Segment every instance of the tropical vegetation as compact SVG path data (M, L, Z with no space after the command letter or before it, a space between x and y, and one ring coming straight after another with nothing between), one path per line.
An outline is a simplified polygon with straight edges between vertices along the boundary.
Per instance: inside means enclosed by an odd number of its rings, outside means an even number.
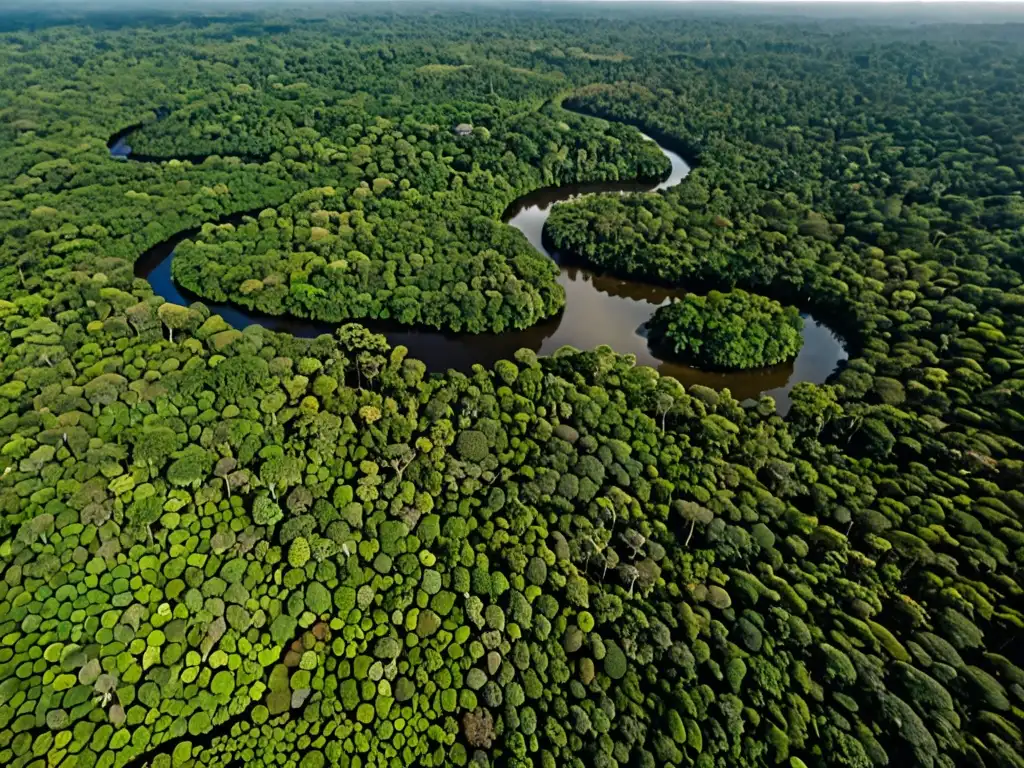
M1023 765L1024 313L1023 37L1018 26L856 24L612 5L595 8L344 8L191 15L111 11L71 21L25 12L4 17L0 39L0 740L0 761L14 768L177 766L699 766L1018 768ZM851 360L824 385L797 384L785 418L769 396L740 403L727 391L683 385L605 347L539 357L525 349L491 367L429 375L414 351L350 321L315 339L230 324L203 304L169 304L134 269L148 248L195 229L174 259L176 278L203 296L263 310L340 320L381 317L471 331L521 327L558 310L551 269L499 217L515 196L550 183L662 175L665 163L630 124L685 153L697 166L687 181L663 193L589 196L555 208L546 234L562 251L606 270L697 291L743 289L746 316L781 303L825 317L847 340ZM108 143L130 142L131 158L111 157Z
M424 125L409 121L395 125L379 119L376 132L360 137L357 126L347 129L337 146L323 138L325 161L345 164L345 179L301 192L278 209L265 209L242 225L206 225L195 238L179 245L172 263L174 278L184 287L207 299L232 302L269 314L282 314L335 322L353 319L395 320L403 324L472 332L522 329L558 312L565 300L555 264L531 247L522 234L496 219L514 199L543 185L656 177L666 171L667 159L631 128L584 119L550 106L516 119L477 126L470 137L454 137L448 123Z
M678 301L659 307L648 324L648 337L651 344L699 366L711 368L762 368L793 358L801 348L803 322L796 307L786 307L768 298L735 289L727 292L712 291L706 295L687 294Z

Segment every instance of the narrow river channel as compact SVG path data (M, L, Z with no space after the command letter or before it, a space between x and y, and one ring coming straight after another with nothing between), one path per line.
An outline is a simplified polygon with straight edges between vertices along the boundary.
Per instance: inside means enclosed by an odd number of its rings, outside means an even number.
M540 189L513 202L502 219L523 233L533 246L551 258L561 267L559 281L566 290L566 306L560 315L527 329L496 334L457 334L425 329L413 329L392 323L368 320L359 321L375 332L384 333L392 345L404 345L432 371L457 370L468 371L475 362L488 366L500 359L511 359L515 351L525 347L546 355L566 345L586 350L605 343L617 352L636 355L637 364L648 365L686 385L699 384L718 389L727 389L740 400L766 394L776 399L780 413L789 411L789 391L800 381L823 383L847 355L842 343L832 331L809 315L804 314L803 348L793 361L762 369L729 373L703 371L655 356L649 348L641 328L658 307L685 292L603 274L569 262L546 246L541 233L553 205L585 194L659 191L680 183L691 170L682 157L658 145L671 163L671 173L661 182L630 182L572 185ZM196 233L189 230L148 250L135 264L135 273L151 282L154 292L170 302L186 305L200 300L234 327L240 329L253 324L307 338L334 331L334 324L261 314L234 305L209 302L178 287L171 278L171 262L176 244ZM131 131L126 129L111 139L111 154L119 158L136 160L127 141ZM242 214L224 220L240 222Z

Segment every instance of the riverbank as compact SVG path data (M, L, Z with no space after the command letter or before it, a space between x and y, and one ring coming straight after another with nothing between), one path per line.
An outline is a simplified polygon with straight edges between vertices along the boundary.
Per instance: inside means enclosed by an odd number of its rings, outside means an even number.
M524 330L478 334L456 333L404 326L392 321L356 320L375 332L385 334L392 345L403 345L432 372L450 370L469 371L475 363L489 366L525 347L545 356L566 345L586 350L605 344L621 354L633 354L638 365L648 365L688 386L697 384L721 390L728 388L737 399L755 398L765 393L775 398L781 413L789 410L788 392L800 381L824 382L847 356L841 340L826 326L805 313L802 350L794 360L771 367L739 372L720 372L700 370L659 355L650 349L642 328L658 307L684 294L682 290L604 274L567 259L544 240L544 226L555 204L591 194L617 194L656 192L673 187L685 179L691 168L682 156L647 136L670 162L670 173L662 180L592 183L541 188L516 200L506 210L501 220L522 232L533 247L559 265L558 281L566 293L566 305L560 314ZM303 338L334 332L335 324L249 310L233 304L210 302L178 286L173 280L171 266L176 245L195 234L195 230L180 234L147 251L135 264L136 275L148 280L156 293L169 302L187 305L199 300L235 328L254 324ZM110 147L121 157L134 159L127 141L131 131L124 131ZM223 221L239 224L247 214L238 214Z

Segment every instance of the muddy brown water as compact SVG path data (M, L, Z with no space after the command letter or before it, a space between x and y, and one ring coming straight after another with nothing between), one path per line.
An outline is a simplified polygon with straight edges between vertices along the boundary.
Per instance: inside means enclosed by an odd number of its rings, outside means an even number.
M475 362L489 367L499 359L511 359L517 349L528 348L540 354L549 354L566 345L588 350L605 343L619 353L635 355L638 364L650 366L686 385L699 384L721 390L727 388L739 400L766 394L775 397L780 413L789 411L789 392L798 381L824 382L847 356L841 339L823 324L804 313L803 347L794 360L767 368L738 372L713 372L700 370L654 354L641 330L658 307L682 295L684 291L611 276L571 262L545 244L542 232L553 205L588 194L660 191L682 182L691 168L680 155L658 145L671 163L671 173L661 181L614 182L543 188L516 200L507 210L502 220L521 231L535 248L554 260L560 267L559 281L566 291L566 306L559 315L525 330L491 334L458 334L369 320L361 322L375 332L384 333L392 345L404 345L432 371L457 370L468 371ZM305 338L333 332L335 324L262 314L235 305L212 303L178 287L171 278L171 262L176 244L196 233L188 230L148 250L136 263L136 274L149 280L155 292L168 301L186 305L199 300L237 329L256 324ZM126 140L131 131L124 131L111 144L112 155L135 159ZM241 214L224 220L240 222Z

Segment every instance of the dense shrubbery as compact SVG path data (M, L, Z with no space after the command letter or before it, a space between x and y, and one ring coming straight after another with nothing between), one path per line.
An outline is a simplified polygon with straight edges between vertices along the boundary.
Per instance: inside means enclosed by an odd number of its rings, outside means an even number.
M334 189L328 189L320 210L288 216L269 208L240 226L207 226L195 241L179 244L171 264L175 281L198 294L217 301L227 300L271 314L286 314L336 322L359 318L393 319L401 323L475 332L525 328L558 311L564 305L564 291L557 282L557 266L533 248L519 232L458 203L454 196L438 196L414 205L387 200L353 201L353 210L335 210Z
M344 130L348 141L337 145L322 137L312 159L345 165L346 178L332 186L302 191L278 211L268 209L244 226L205 227L196 241L180 244L171 265L176 282L200 296L222 302L227 300L263 312L337 322L352 319L393 319L399 323L475 333L525 328L559 311L565 302L554 263L534 250L522 235L493 219L518 194L545 184L659 176L668 160L631 129L616 125L605 132L597 123L550 107L501 122L493 132L481 127L454 143L449 130L405 120L400 126L377 120L378 133L362 133L358 124Z
M836 766L1021 766L1024 516L1024 372L1021 274L1021 39L1014 28L832 28L635 13L635 21L518 11L418 14L355 13L305 22L258 17L174 26L8 31L0 42L4 101L0 148L0 761L12 766L408 766ZM131 269L138 252L173 233L243 210L274 208L235 230L204 230L196 247L243 252L299 285L337 254L309 256L315 222L338 240L402 236L465 263L477 240L423 234L391 205L409 191L377 184L398 156L402 107L435 115L441 133L456 119L493 124L464 145L449 137L409 172L484 216L499 239L501 205L521 190L587 173L619 173L585 147L559 143L561 114L541 105L563 89L596 83L569 104L642 124L701 154L693 179L666 195L592 197L559 209L550 234L597 264L670 282L741 284L794 303L830 308L859 347L832 385L797 385L785 420L767 397L744 408L727 393L681 385L605 348L538 359L525 351L486 370L427 377L423 365L357 324L309 341L228 324L202 306L167 305ZM125 163L105 158L106 137L166 104L175 114L142 130L155 154L210 147L271 155L267 162ZM205 99L195 112L219 127L169 140L183 107ZM537 122L516 154L495 142L513 120ZM631 131L594 122L595 134L630 142ZM476 218L424 216L458 230ZM358 212L371 233L342 231Z
M720 369L766 367L794 357L802 345L801 329L804 323L795 307L785 307L770 299L735 289L726 293L713 291L706 295L688 294L677 301L659 308L648 324L649 341L653 345L700 367Z

